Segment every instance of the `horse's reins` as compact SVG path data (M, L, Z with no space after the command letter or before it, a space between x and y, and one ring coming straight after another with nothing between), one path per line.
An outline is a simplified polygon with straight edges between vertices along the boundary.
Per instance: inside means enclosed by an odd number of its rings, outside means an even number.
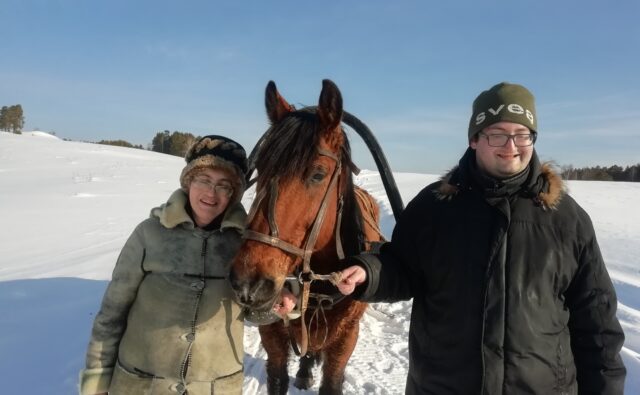
M331 191L336 187L342 166L341 158L328 150L318 149L318 155L326 156L336 161L336 165L329 184L313 223L311 231L302 249L281 239L275 218L275 207L278 195L277 176L270 180L269 188L270 192L267 219L269 226L269 235L248 229L244 231L243 238L260 242L275 247L292 254L302 259L302 271L296 276L287 276L287 280L293 279L299 281L302 285L302 296L300 304L302 329L300 349L298 348L287 318L284 319L285 325L289 327L292 347L298 356L305 356L308 348L309 333L306 328L305 315L310 295L310 283L317 280L324 281L329 281L336 286L341 280L341 272L335 272L328 274L316 274L311 270L310 263L311 257L324 220ZM343 198L341 194L338 199L338 217L336 225L336 248L339 259L344 259L344 254L340 234L340 228L342 216ZM258 192L250 210L246 223L250 224L267 192L267 188L265 187ZM324 308L322 301L327 300L314 295L319 301L318 305L324 317ZM317 314L317 309L311 319L310 324ZM325 341L328 334L325 332ZM338 302L332 301L333 305Z

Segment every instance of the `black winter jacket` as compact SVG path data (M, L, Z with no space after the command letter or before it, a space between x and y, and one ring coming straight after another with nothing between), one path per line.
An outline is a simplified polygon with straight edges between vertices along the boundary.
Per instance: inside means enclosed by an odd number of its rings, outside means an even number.
M622 394L626 371L619 354L625 337L616 316L616 295L603 261L589 216L564 190L561 179L547 166L541 166L534 153L527 178L518 193L503 196L479 187L469 169L475 162L475 152L469 149L458 166L440 181L425 188L408 205L395 227L391 241L383 246L379 255L361 255L355 258L367 270L369 282L358 290L361 299L369 301L392 301L413 299L409 340L410 360L406 394L564 394Z

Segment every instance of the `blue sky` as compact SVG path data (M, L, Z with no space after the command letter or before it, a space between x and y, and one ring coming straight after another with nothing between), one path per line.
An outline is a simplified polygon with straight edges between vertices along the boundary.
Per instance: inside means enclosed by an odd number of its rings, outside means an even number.
M467 146L467 127L473 99L483 90L502 80L520 83L530 88L537 97L539 124L538 152L543 160L552 160L561 165L628 165L640 162L640 3L634 0L604 1L363 1L164 1L0 0L0 33L3 38L0 65L0 105L22 104L26 116L25 130L53 131L60 137L81 140L122 139L146 146L159 130L178 130L201 135L218 132L236 139L250 150L267 127L263 101L264 89L269 80L274 80L282 94L295 105L316 105L323 77L332 79L342 91L346 109L367 124L380 142L393 171L440 173L455 165ZM356 163L365 169L375 166L354 134Z

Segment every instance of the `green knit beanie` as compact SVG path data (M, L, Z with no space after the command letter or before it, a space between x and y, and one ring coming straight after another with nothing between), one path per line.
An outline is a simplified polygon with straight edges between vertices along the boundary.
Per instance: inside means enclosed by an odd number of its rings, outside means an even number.
M506 121L521 124L527 127L533 132L537 132L537 120L535 106L535 99L531 92L523 86L506 82L502 82L483 92L473 101L472 114L469 124L468 137L470 139L483 129L495 123L502 121Z

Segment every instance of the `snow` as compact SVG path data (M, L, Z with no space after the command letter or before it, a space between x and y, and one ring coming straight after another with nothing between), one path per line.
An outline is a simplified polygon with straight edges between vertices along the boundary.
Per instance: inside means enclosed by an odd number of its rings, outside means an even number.
M83 367L85 350L92 323L121 247L136 225L147 217L150 209L166 200L179 185L178 178L184 162L179 158L137 149L64 141L43 132L28 132L21 135L0 133L0 374L3 380L2 393L75 394L78 372ZM571 194L592 217L604 258L619 295L619 316L627 337L622 354L628 370L626 394L640 394L640 244L640 183L586 182L569 182ZM346 370L345 394L403 394L408 362L407 345L411 302L373 304L362 319L359 342ZM245 335L245 375L244 394L266 394L265 352L261 347L256 327L247 324ZM395 222L378 173L364 169L355 181L376 196L381 206L383 232L388 238ZM438 179L435 175L394 173L405 205L424 186ZM299 391L291 386L291 394L317 394L317 384L310 391ZM242 201L248 208L254 193L250 189ZM289 374L294 376L296 366L292 361Z
M57 140L61 140L59 138L54 135L51 134L46 132L36 130L34 131L22 132L22 135L40 137Z

